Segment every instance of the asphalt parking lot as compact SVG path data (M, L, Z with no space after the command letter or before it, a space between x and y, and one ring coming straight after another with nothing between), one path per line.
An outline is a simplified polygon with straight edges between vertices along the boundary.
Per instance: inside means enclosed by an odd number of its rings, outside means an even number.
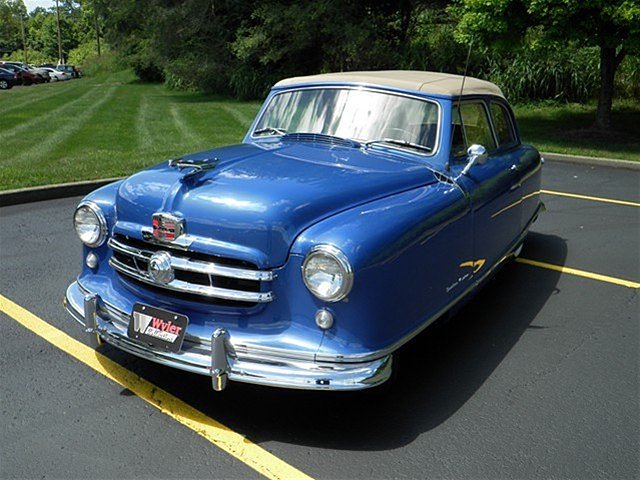
M521 257L580 270L583 276L522 263L511 263L449 322L428 329L402 353L402 368L394 385L379 392L337 393L286 391L233 383L223 393L214 393L207 378L161 367L103 345L100 353L229 429L261 448L233 456L227 452L244 446L217 445L188 427L34 333L0 308L0 407L2 412L0 478L260 478L247 459L260 460L260 451L270 452L281 462L315 478L639 478L639 376L640 171L547 162L542 187L550 192L567 192L593 198L578 198L542 193L548 211L534 224ZM84 340L81 330L62 308L63 293L80 269L80 246L70 222L78 197L0 208L0 294L75 339ZM110 363L101 362L116 380L127 381ZM631 280L631 287L611 282L606 278ZM261 472L275 479L282 470L267 470ZM609 203L600 199L620 199L630 204Z

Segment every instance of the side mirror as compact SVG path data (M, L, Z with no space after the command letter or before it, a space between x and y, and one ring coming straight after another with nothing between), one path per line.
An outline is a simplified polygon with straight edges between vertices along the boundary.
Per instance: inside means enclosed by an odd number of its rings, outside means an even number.
M487 159L487 153L485 147L481 145L477 144L473 144L468 148L467 153L468 162L461 172L461 175L467 175L472 166L476 164L484 164Z

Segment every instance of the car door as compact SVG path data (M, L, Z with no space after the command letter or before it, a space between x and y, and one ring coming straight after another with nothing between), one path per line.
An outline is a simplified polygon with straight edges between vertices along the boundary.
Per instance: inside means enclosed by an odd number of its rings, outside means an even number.
M539 197L541 176L540 172L541 163L539 154L534 148L521 144L517 131L516 123L511 109L503 100L492 99L490 103L491 116L498 143L498 148L502 155L510 158L511 168L518 180L514 187L514 191L521 203L520 208L521 212L520 233L527 228L538 211L540 201Z
M464 184L470 196L474 221L474 257L473 262L474 274L498 262L512 245L520 232L520 208L518 166L514 167L514 158L509 149L500 148L490 118L488 104L482 99L461 101L460 107L454 109L454 134L452 152L455 158L451 165L461 170L467 162L466 155L467 148L474 144L482 145L488 151L486 161L474 165L465 176ZM456 122L460 133L456 134Z

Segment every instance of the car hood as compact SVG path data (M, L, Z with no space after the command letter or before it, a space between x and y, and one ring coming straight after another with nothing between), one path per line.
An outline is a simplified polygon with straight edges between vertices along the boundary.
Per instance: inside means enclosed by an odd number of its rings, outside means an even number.
M158 212L172 213L185 219L185 233L196 239L208 239L199 245L194 243L191 248L217 255L227 255L256 264L259 268L273 268L284 264L293 241L302 231L326 217L369 201L436 181L431 171L422 163L397 155L348 147L284 142L265 145L242 144L184 156L183 160L219 159L215 168L188 176L189 168L180 170L166 162L133 175L124 181L119 188L116 203L117 219L116 232L140 238L142 229L151 227L152 215Z

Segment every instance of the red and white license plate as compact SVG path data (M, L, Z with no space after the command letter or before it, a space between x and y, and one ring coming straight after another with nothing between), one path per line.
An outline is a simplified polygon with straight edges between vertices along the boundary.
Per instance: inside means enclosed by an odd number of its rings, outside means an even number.
M188 323L188 317L177 313L154 307L138 303L134 305L131 319L128 328L128 335L129 337L156 347L165 349L172 352L176 352L180 351Z

